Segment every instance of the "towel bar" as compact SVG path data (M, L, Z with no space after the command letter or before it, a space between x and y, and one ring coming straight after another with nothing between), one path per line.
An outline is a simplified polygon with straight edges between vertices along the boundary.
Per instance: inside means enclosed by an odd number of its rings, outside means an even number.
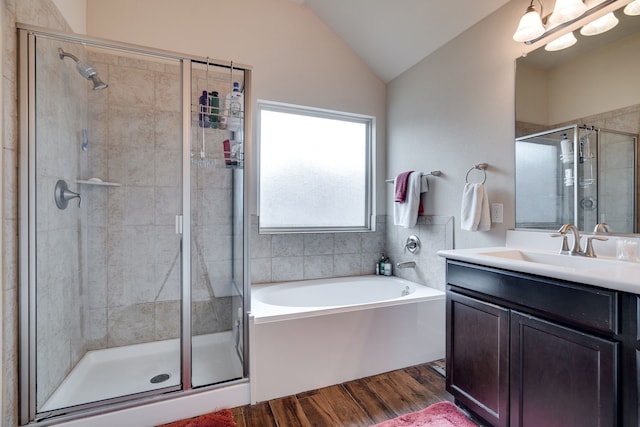
M421 176L441 176L442 174L443 173L439 170L435 170L427 173L421 173ZM384 181L387 183L394 183L395 181L395 179L388 179Z

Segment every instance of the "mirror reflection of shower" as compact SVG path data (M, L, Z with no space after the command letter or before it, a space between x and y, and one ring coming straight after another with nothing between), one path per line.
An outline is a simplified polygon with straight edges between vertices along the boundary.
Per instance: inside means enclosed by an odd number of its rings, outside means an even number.
M102 81L99 77L97 72L94 67L90 64L81 61L74 55L65 51L59 47L58 52L61 61L66 57L70 58L76 62L76 68L79 73L85 78L92 81L93 85L93 90L100 90L104 89L108 87L108 85Z

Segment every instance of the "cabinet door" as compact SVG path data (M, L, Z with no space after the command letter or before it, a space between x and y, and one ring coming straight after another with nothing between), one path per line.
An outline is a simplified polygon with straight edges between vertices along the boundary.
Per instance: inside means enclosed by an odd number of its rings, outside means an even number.
M509 313L507 309L458 294L450 291L447 295L447 329L446 384L447 389L461 403L496 427L506 427L508 423L508 395L509 317Z
M511 427L612 427L617 425L617 390L616 386L617 368L617 344L613 342L570 329L527 315L512 311L511 316L511 402L510 411Z

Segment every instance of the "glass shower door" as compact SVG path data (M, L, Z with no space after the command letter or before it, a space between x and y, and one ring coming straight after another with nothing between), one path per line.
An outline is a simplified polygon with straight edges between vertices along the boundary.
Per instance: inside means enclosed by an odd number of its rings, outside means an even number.
M515 153L516 217L516 228L527 228L556 229L566 223L575 223L575 201L576 183L575 159L573 147L576 133L576 126L551 130L516 139Z
M127 405L134 399L189 390L244 378L245 366L245 266L247 262L244 175L244 102L235 102L232 109L224 100L238 82L233 99L240 100L250 82L251 70L215 65L170 53L46 32L31 28L20 28L20 112L20 422L24 424L82 411L85 415L115 404ZM201 92L206 90L205 103L200 105Z
M238 93L244 89L244 71L205 63L192 62L191 125L191 250L192 375L191 380L193 388L243 378L244 308L243 303L244 201L244 146L243 141L244 119L244 102L236 112L225 103L228 94L242 101ZM233 82L238 82L238 91L233 96Z
M33 359L36 412L46 415L66 412L65 408L108 400L123 400L130 395L179 389L181 384L180 343L181 305L181 236L176 233L176 216L182 212L182 142L181 61L93 46L54 38L38 37L32 40L35 51L34 83L35 126L29 156L32 160L30 186L35 198L30 210L36 230L32 238L34 274L31 281L34 326L33 339L37 351ZM106 87L95 81L95 72Z

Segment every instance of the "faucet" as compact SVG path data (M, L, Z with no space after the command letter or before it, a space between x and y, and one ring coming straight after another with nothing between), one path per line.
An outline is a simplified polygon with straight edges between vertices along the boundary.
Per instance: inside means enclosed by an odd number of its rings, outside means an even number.
M604 241L609 240L605 237L595 236L588 236L587 239L586 250L583 252L580 245L580 236L576 225L570 224L564 224L558 231L559 234L552 234L552 237L562 237L562 247L560 253L562 254L577 255L595 258L596 256L593 246L592 240ZM566 234L570 231L573 233L574 241L571 250L568 249L567 238Z
M594 228L593 232L596 233L606 233L610 232L609 226L606 223L602 222L603 223L598 223Z
M557 234L551 236L556 237L560 236L563 237L562 248L560 253L564 254L575 255L584 255L584 254L580 245L580 238L579 232L576 226L570 223L566 223L558 230ZM566 235L571 230L574 239L572 249L568 250Z
M416 267L416 263L413 261L410 261L406 262L399 262L396 264L396 268L400 269L409 268L414 268Z

